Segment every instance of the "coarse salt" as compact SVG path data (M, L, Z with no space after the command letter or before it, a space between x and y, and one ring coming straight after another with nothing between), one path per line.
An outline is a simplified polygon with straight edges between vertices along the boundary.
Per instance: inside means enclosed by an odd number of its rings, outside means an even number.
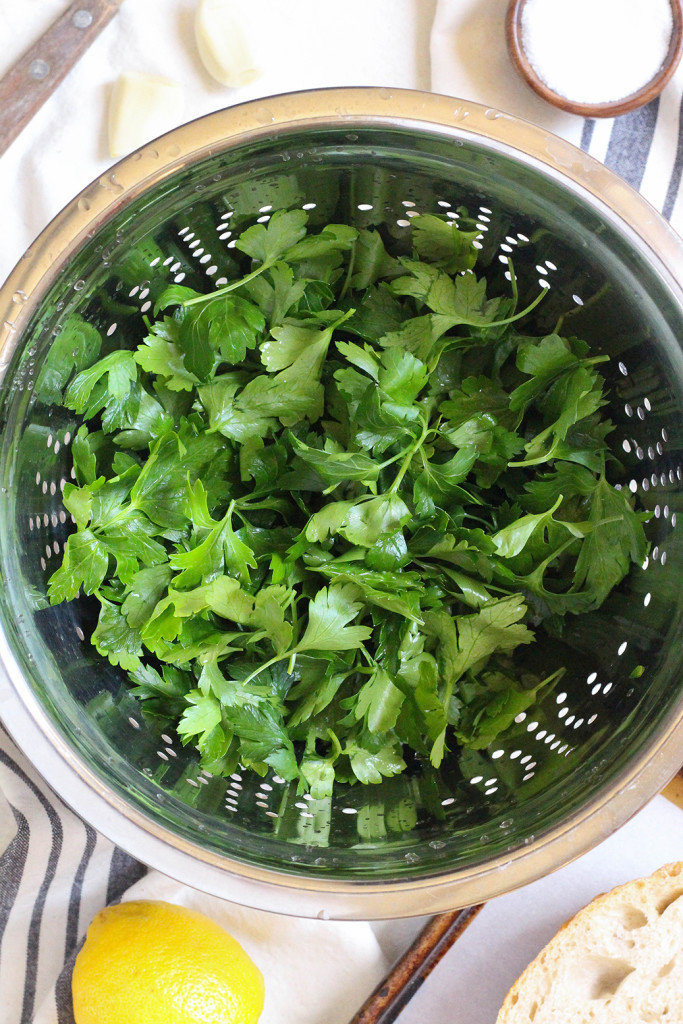
M527 0L522 12L522 43L527 57L538 77L552 90L573 103L594 104L618 101L638 91L649 83L661 68L669 48L673 27L673 19L670 0Z

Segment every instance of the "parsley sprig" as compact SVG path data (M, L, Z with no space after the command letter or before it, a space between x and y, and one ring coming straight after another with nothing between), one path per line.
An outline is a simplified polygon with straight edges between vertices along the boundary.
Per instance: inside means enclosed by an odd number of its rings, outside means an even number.
M564 667L531 673L519 653L543 631L560 634L565 616L594 611L647 551L643 522L628 493L611 485L603 362L580 338L522 333L542 292L522 311L511 263L509 295L496 295L476 269L475 231L429 214L412 218L412 253L390 252L381 231L332 224L310 231L304 210L282 211L242 232L235 245L241 272L209 295L175 284L157 295L154 315L135 349L108 350L94 326L73 316L57 339L37 387L40 398L65 405L82 419L72 446L75 483L64 486L64 502L76 524L48 586L52 604L89 594L101 608L91 640L101 654L126 671L146 713L175 726L183 742L197 746L207 771L228 775L239 764L263 774L270 768L318 797L328 796L335 781L372 783L404 771L408 758L426 758L436 767L454 746L484 749L555 685Z

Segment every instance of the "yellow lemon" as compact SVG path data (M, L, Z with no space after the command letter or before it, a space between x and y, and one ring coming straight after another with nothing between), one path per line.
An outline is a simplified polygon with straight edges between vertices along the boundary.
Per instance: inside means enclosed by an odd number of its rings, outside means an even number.
M200 913L162 901L132 901L104 909L96 915L88 930L85 942L76 959L72 979L75 1024L252 1024L256 1024L264 1006L264 982L260 971L236 940L217 924Z

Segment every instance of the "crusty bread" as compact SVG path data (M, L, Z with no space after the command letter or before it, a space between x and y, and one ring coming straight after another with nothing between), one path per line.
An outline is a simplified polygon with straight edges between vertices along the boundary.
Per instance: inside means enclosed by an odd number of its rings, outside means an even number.
M630 882L598 897L566 923L523 973L508 994L495 1024L650 1024L683 1024L683 863L666 865L649 877Z

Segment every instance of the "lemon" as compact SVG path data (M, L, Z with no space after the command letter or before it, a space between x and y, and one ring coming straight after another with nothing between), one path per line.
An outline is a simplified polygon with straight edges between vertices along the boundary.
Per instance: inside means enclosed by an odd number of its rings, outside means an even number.
M239 943L217 924L202 914L166 901L129 901L100 911L89 926L85 942L76 959L72 979L73 1006L76 1024L256 1024L264 1006L264 983L261 973Z

